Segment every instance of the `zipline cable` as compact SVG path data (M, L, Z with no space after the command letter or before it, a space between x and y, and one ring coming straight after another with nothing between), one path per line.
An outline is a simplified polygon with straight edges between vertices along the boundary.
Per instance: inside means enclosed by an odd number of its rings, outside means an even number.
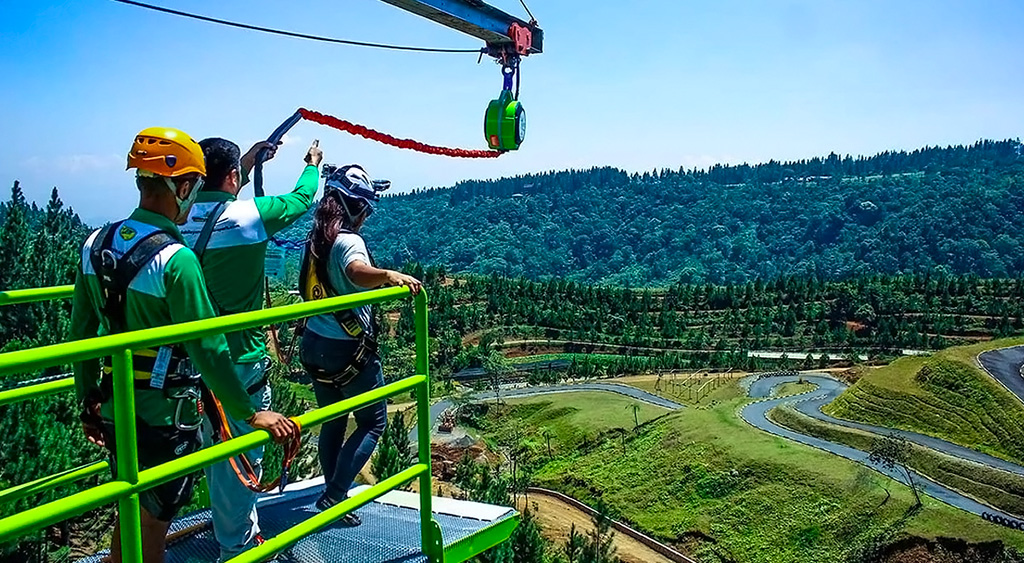
M531 19L531 25L536 25L537 21L524 0L520 0L521 3L524 8Z
M480 53L482 49L464 49L434 48L394 45L332 38L269 28L210 17L163 7L133 0L112 0L115 2L202 21L243 29L262 32L296 38L354 46L402 51L433 53Z

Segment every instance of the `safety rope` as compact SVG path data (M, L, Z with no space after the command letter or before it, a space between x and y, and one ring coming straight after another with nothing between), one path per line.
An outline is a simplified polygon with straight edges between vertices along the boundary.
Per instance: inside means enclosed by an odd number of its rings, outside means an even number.
M401 139L342 119L303 108L299 108L296 112L275 129L267 141L275 145L279 143L285 134L301 120L304 119L388 145L424 153L459 158L495 158L501 156L506 151L486 150L475 150L435 146L408 139ZM260 197L264 195L262 167L268 151L263 149L258 152L253 171L253 183L255 196Z
M299 112L303 118L330 127L398 148L413 150L424 153L459 158L495 158L502 155L505 151L485 150L476 150L435 146L408 139L402 139L341 119L303 108L299 108Z
M281 474L270 483L262 483L252 464L244 453L229 459L229 463L234 471L240 482L253 492L262 493L278 489L282 493L287 484L290 469L301 448L301 439L298 434L291 440L282 446L283 450L283 458ZM223 406L217 398L211 394L215 408L216 413L209 413L211 417L217 416L219 420L219 432L221 441L225 442L233 438ZM298 422L293 418L292 421L298 426Z

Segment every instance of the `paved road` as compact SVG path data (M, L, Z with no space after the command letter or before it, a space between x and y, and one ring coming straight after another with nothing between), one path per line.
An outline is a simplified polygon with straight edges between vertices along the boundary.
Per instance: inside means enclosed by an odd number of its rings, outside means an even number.
M840 426L864 431L875 434L896 434L916 444L950 455L1024 476L1024 466L1019 465L963 446L933 437L913 432L866 424L835 418L822 412L821 408L828 404L846 390L846 385L832 378L821 376L806 375L802 378L818 386L818 390L808 395L799 395L800 401L794 405L799 412L819 420ZM748 392L752 398L768 398L772 389L783 383L798 381L799 376L787 376L761 379L753 383Z
M657 406L672 410L683 409L684 405L678 403L630 386L612 383L578 383L514 388L506 389L501 391L501 398L505 399L572 392L583 392L587 391L608 392L623 395ZM431 428L435 426L440 415L446 410L452 407L453 403L446 399L432 405L430 409ZM473 395L473 400L483 400L494 399L496 395L494 391L482 391ZM418 427L414 426L410 433L410 441L415 444L418 440L417 433Z
M978 359L982 367L1019 399L1024 401L1024 378L1021 367L1024 362L1024 346L1018 346L1004 349L987 351L979 355Z
M901 471L887 471L870 463L866 452L840 444L798 433L774 423L767 418L767 413L781 404L794 404L799 411L822 420L875 433L893 433L892 429L862 425L829 417L820 412L820 407L832 400L845 389L845 385L833 379L823 376L804 376L804 379L817 386L815 390L800 395L764 400L752 403L743 408L740 413L742 418L751 425L767 432L835 454L870 467L902 483L907 484L906 478ZM914 472L914 479L920 484L923 493L956 507L980 516L984 513L994 514L1015 520L1016 516L978 502ZM907 439L954 456L960 453L972 453L993 460L997 459L974 452L963 452L964 448L939 440L913 433L906 433ZM749 392L752 397L769 397L771 390L779 385L798 380L797 375L761 379L752 384ZM1024 471L1021 467L1001 460L996 461L1012 466L1019 472Z

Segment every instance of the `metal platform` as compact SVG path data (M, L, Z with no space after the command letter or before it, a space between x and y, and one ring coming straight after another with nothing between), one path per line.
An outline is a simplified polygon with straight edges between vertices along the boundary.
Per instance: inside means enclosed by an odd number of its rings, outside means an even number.
M363 521L360 526L351 528L335 524L305 538L277 557L281 563L426 563L420 544L419 495L411 492L393 491L355 511ZM433 498L434 519L440 525L446 549L504 521L517 518L518 514L510 508L437 497ZM291 485L284 494L267 496L259 500L260 525L264 536L270 538L317 513L313 505L323 490L323 478ZM169 536L173 539L168 549L166 563L216 562L219 552L210 524L210 511L206 510L177 519L172 525ZM102 552L79 563L99 563L107 552ZM350 496L359 493L366 486L353 489Z

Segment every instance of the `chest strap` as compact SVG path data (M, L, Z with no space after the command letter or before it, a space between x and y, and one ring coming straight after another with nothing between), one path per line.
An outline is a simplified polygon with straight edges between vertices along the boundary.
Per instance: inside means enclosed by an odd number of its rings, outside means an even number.
M317 259L313 256L312 247L312 237L308 238L304 249L300 269L300 277L299 284L301 297L305 301L317 300L340 295L331 284L328 272L328 266L329 256L322 259ZM365 338L374 339L378 331L375 319L372 314L369 326L365 324L353 308L333 312L336 321L345 333L351 337L361 339ZM356 233L343 229L339 233L352 234ZM375 265L372 256L370 256L371 265Z
M126 331L126 299L128 287L141 270L163 249L177 242L171 235L161 230L154 231L137 242L123 255L119 258L113 248L113 237L123 230L125 221L105 226L98 234L90 250L90 260L99 282L101 297L100 309L101 315L106 321L109 334L119 333Z

